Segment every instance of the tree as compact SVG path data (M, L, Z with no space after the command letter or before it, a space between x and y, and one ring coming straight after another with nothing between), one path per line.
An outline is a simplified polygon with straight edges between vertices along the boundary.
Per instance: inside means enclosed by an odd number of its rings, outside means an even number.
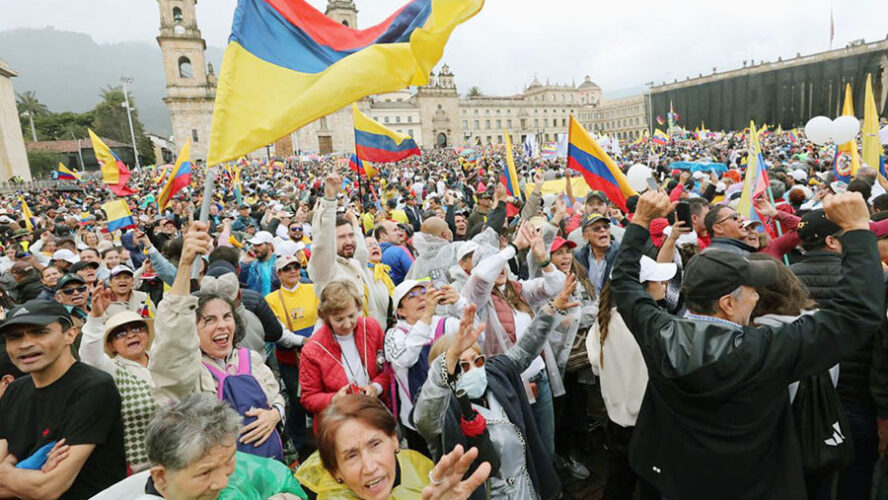
M27 152L27 155L32 176L36 178L50 175L55 170L60 162L64 162L64 158L61 154L50 151L42 150L32 150Z
M44 115L49 113L48 108L43 104L39 102L35 92L31 91L27 91L17 95L16 103L19 116L27 114L30 124L32 139L35 143L38 139L34 122L34 117Z
M468 97L472 98L473 97L479 97L483 95L482 91L481 90L478 86L473 86L469 89L468 93Z
M97 105L93 111L94 115L94 131L99 135L127 144L132 142L122 86L109 86L100 92L101 101ZM153 145L144 133L144 127L139 118L134 98L130 92L128 96L130 106L133 130L137 143L140 159L144 165L155 162Z

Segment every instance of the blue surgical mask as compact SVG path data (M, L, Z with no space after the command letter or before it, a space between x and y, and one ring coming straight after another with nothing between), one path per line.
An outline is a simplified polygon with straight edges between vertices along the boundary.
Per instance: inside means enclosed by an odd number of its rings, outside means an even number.
M456 385L458 390L464 390L470 399L477 399L485 394L487 386L487 380L485 367L473 368L467 372L463 372L457 381Z

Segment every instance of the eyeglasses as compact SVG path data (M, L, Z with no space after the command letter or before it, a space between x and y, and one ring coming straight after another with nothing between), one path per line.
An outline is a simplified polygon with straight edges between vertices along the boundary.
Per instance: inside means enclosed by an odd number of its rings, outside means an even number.
M298 264L294 263L285 266L281 268L280 272L284 272L299 271L302 267Z
M110 340L118 340L126 337L131 333L137 335L147 333L148 329L146 325L142 323L133 323L135 324L121 326L109 335Z
M478 355L470 362L460 360L459 364L463 372L469 371L473 366L476 368L482 368L485 364L486 359L484 355Z
M737 213L735 212L730 215L715 222L715 224L718 224L722 222L726 221L730 219L736 221L740 220L741 216Z
M588 226L587 229L592 232L604 232L609 230L611 226L607 225L600 225L596 226Z
M79 286L60 290L61 293L68 296L72 295L76 292L77 293L84 293L87 291L88 287L84 285L85 286Z

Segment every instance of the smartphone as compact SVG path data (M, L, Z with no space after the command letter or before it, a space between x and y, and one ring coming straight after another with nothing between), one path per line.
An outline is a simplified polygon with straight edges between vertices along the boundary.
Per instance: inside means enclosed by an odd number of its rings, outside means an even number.
M656 192L659 188L656 181L653 177L649 177L646 179L647 185L649 190Z
M683 221L686 228L692 228L691 216L690 211L690 206L688 202L684 201L680 201L677 205L675 211L676 217L676 221Z

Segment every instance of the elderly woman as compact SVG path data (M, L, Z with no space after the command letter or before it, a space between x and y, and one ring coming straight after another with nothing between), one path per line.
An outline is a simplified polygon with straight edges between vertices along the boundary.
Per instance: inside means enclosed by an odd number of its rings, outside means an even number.
M194 393L178 403L160 410L148 427L146 443L151 464L151 470L127 478L96 496L91 500L109 500L128 499L145 500L162 498L170 500L230 500L253 499L292 500L306 498L305 493L285 465L273 460L235 451L242 418L226 403L208 394Z
M157 337L154 354L148 362L156 385L155 394L161 406L170 401L179 401L192 392L204 392L215 394L232 404L244 418L244 426L237 448L244 452L282 459L282 445L276 427L283 419L285 406L276 377L264 362L263 355L245 348L235 348L243 336L243 323L230 299L224 295L209 293L196 297L189 294L189 285L192 266L197 256L208 254L212 248L212 240L207 232L205 223L195 222L185 236L176 279L158 309L156 320Z
M556 325L565 318L566 311L581 304L570 299L577 281L571 276L566 279L562 290L551 303L541 308L516 343L502 354L487 358L477 341L485 324L470 329L476 310L474 303L468 306L457 334L445 336L434 345L430 353L430 365L428 377L421 390L414 409L413 420L418 431L426 441L433 456L437 457L458 445L464 445L468 440L460 424L462 415L456 392L464 392L471 399L472 408L484 417L492 446L500 462L499 468L491 478L486 488L473 494L472 498L513 499L552 499L560 497L561 488L549 454L546 450L525 392L521 374L539 356L547 337Z
M489 464L481 465L471 477L462 482L463 475L477 455L477 450L473 449L463 455L462 447L458 446L435 466L428 458L412 450L400 450L395 418L377 399L363 395L345 395L334 402L321 413L318 435L318 450L296 471L296 477L302 485L316 493L318 500L346 500L351 499L374 500L411 500L421 497L425 499L452 500L466 499L481 483L489 473Z
M82 338L79 349L79 356L82 361L108 373L113 377L121 396L124 431L124 441L127 463L131 470L135 472L143 470L149 466L145 440L145 430L155 412L156 404L152 392L154 385L151 373L148 368L150 348L154 339L153 320L144 318L132 311L120 311L103 322L103 315L111 300L111 291L100 284L92 292L92 308L82 331Z
M324 325L314 332L302 350L299 380L302 390L301 401L304 408L314 415L321 413L332 401L348 393L359 393L381 398L389 383L389 375L385 371L385 359L383 351L384 332L373 317L362 317L362 296L349 281L334 281L329 283L321 294L318 314Z

